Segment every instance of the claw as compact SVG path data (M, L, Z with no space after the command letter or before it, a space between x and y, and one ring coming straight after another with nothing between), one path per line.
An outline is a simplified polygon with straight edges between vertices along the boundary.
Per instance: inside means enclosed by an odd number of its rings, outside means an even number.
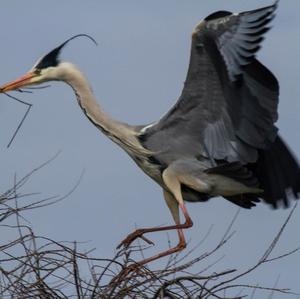
M143 235L143 230L137 230L127 236L117 247L117 249L119 249L123 246L125 247L123 248L128 248L131 243L138 238L140 238L144 241L150 245L154 245L154 242L153 242L144 236Z
M140 235L140 238L150 245L155 245L153 241L150 240L142 235L141 237Z

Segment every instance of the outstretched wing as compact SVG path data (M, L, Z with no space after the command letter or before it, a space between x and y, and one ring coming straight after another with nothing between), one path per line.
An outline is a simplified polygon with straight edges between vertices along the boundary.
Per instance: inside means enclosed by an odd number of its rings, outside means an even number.
M179 158L205 156L213 160L218 159L230 161L239 161L243 163L255 162L257 158L257 150L266 148L276 138L277 130L273 123L277 120L277 111L279 88L277 80L268 69L255 59L255 55L259 48L265 34L269 28L267 26L273 18L277 5L277 1L274 5L251 11L238 14L222 11L212 14L202 21L195 29L192 35L191 57L187 76L181 96L173 108L156 123L142 129L140 137L142 142L145 147L157 153L154 157L162 163L167 164Z

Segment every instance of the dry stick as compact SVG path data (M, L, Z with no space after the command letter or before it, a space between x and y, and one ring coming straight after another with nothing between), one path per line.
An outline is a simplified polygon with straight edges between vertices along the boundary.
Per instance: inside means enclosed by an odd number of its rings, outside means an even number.
M290 291L290 289L283 288L265 287L254 285L238 284L233 285L225 286L221 289L216 290L216 292L221 292L219 291L227 289L226 290L230 288L240 288L240 287L253 289L254 288L261 290L274 291L280 293L294 295L300 295L297 293L293 293L295 292Z
M7 211L8 215L0 215L1 216L0 220L3 220L9 216L14 214L18 212L18 211L31 210L38 208L49 206L61 201L68 197L76 190L80 183L84 174L84 169L80 175L78 179L72 188L65 194L61 196L53 196L36 201L22 206L17 209L11 209L11 211ZM18 198L18 199L25 196L24 194L23 196L16 194L16 190L23 186L33 174L48 164L55 159L61 152L57 152L54 156L31 171L20 179L14 183L14 187L9 190L2 195L0 195L0 199L4 196L7 200L12 200ZM19 217L24 219L20 214ZM12 198L9 198L12 194Z
M226 280L218 284L211 288L214 289L216 293L217 292L224 289L226 286L227 288L231 287L225 285L231 282L235 281L251 272L260 266L260 265L269 261L268 258L274 249L280 238L282 234L294 212L297 206L297 203L296 203L289 214L287 218L274 238L270 245L262 256L260 260L253 266L247 270L235 276L228 280ZM282 257L284 257L288 255L287 253L286 255L282 255ZM294 251L289 252L292 254ZM222 287L220 286L224 286L224 287ZM277 258L272 258L275 259Z
M50 242L38 247L34 246L35 251L32 252L30 240L30 233L28 236L29 240L25 240L24 230L22 230L22 238L20 238L18 244L26 244L28 251L25 257L16 257L15 260L19 260L26 269L21 272L21 278L16 278L17 272L9 273L14 279L13 284L19 289L16 291L8 290L12 295L17 294L21 296L23 289L29 297L29 294L33 296L38 294L40 284L45 282L45 290L49 296L48 298L63 298L60 296L55 296L55 292L60 292L60 294L66 298L61 291L66 286L74 286L74 278L77 283L82 299L86 296L82 291L90 292L94 291L93 286L81 279L78 274L77 279L72 266L72 261L79 274L77 260L84 259L90 261L108 261L105 259L93 259L75 250L46 238L31 235L36 240L45 240ZM180 298L180 294L185 294L191 298L223 298L227 295L220 296L217 292L226 291L226 285L222 288L216 290L214 287L207 288L207 282L217 278L221 273L203 277L201 282L199 275L183 277L173 284L169 285L165 289L159 292L156 298L167 298L162 295L168 296L168 298ZM149 298L146 290L140 289L146 284L153 285L153 277L158 280L162 280L164 276L164 272L158 272L159 274L151 272L140 271L139 273L130 273L129 277L125 277L120 281L123 285L120 291L119 285L111 294L113 298L123 298L127 295L130 298ZM30 275L35 273L31 259L40 260L42 267L34 265L39 271L46 271L46 274L37 281L32 283L24 279ZM62 281L61 276L56 274L59 269L66 270L69 274L64 284L61 283L55 284L55 288L47 284L45 280L47 277L58 278ZM260 262L264 263L278 259L279 257L270 258L271 249L268 249L264 254ZM230 236L230 229L228 229L223 237L217 247L221 244L225 244ZM257 286L237 284L235 285L230 285L229 288L245 287L254 289ZM97 290L94 294L94 298L109 298L102 293ZM61 252L57 252L46 246L57 245L61 247ZM273 249L279 239L275 238L276 242L272 242L271 247ZM129 263L130 257L126 255L125 263ZM280 289L276 291L288 292L286 289ZM4 284L1 289L2 295L5 288ZM16 207L15 212L19 212L20 207ZM175 267L179 271L183 269L180 267ZM111 263L119 263L116 261L110 260ZM53 270L49 266L57 266ZM17 184L15 179L14 192ZM198 291L199 297L195 296ZM286 256L288 254L284 254L280 257ZM140 245L138 250L142 249ZM72 257L67 256L70 253ZM172 275L172 272L167 273ZM170 289L167 288L170 285ZM269 288L263 288L266 290Z
M236 218L236 217L238 213L237 213L234 218L233 222L230 224L229 229L228 228L224 236L224 237L221 241L221 242L225 240L231 229L233 223ZM277 259L278 258L270 259L269 260L267 259L270 253L268 249L267 252L263 255L264 259L264 262L271 260ZM293 253L299 249L297 249L292 251L289 253ZM282 257L286 256L289 254L285 254L283 255L282 256ZM274 244L272 244L273 246L271 247L274 247ZM277 239L276 237L275 239ZM274 243L273 241L272 243ZM218 291L220 291L219 289Z
M35 86L26 87L18 90L18 91L23 92L28 92L28 90L38 90L47 88L51 87L50 83L49 85Z
M150 291L148 289L152 287L156 281L158 281L162 283L159 276L158 276L153 272L149 270L145 267L142 267L142 269L139 268L135 269L139 271L139 273L136 272L138 271L132 271L129 273L132 276L126 277L126 275L119 285L119 293L117 294L125 294L130 291L133 292L138 292L138 295L143 294L145 298L148 298L145 293ZM146 249L139 246L138 250L140 251ZM120 285L122 283L126 285L120 286ZM141 272L141 270L144 270L144 273ZM112 280L112 287L114 283ZM129 281L130 282L130 286L128 286ZM130 257L127 257L127 261L128 259ZM137 275L134 274L137 273Z
M7 197L10 195L15 193L15 190L17 190L23 186L31 177L33 174L37 172L45 166L57 158L61 151L58 151L56 154L45 162L41 164L32 170L16 182L16 184L10 189L1 195L1 197ZM83 176L80 176L80 180L81 178ZM19 194L18 197L19 199ZM77 184L76 185L77 187Z
M10 287L14 285L19 287L19 292L23 291L28 293L32 293L36 294L40 290L36 288L38 288L40 283L45 284L45 277L38 279L38 281L32 285L28 284L24 277L32 272L37 274L36 270L40 271L40 268L33 265L31 261L32 258L36 260L36 254L39 254L35 247L35 252L31 252L31 250L25 243L22 239L26 238L23 233L19 231L20 235L22 236L17 243L23 245L26 255L23 257L12 258L12 260L16 260L20 261L20 266L23 267L23 271L21 268L21 279L17 278L13 283L11 280ZM19 198L16 192L16 187L18 183L15 177L14 182L14 186L11 190L12 195L14 192L14 195L11 200L15 199L16 203L15 202L16 207L13 214L17 214L16 215L18 219L20 217L19 212L23 210L25 207L19 208L17 205L17 198ZM26 236L31 240L36 237L32 233ZM17 219L17 224L18 224L16 228L19 228L19 230L23 227ZM50 291L51 289L46 285L44 286ZM14 273L18 270L16 270L9 274L13 276L13 272ZM52 271L46 270L49 274L51 274ZM2 295L5 291L2 287ZM31 174L38 169L35 169ZM27 227L29 230L31 228ZM1 251L3 252L3 247ZM0 260L3 261L3 259ZM7 291L10 292L10 290ZM2 272L3 275L3 271Z
M183 265L174 268L173 271L177 272L178 271L182 271L187 268L188 268L193 264L198 262L209 256L210 256L214 253L225 244L227 243L229 239L233 236L235 232L230 232L240 212L240 209L238 209L230 223L221 239L215 248L209 252L207 252L189 262L188 262Z
M145 278L143 281L131 286L132 289L137 288L140 286L141 286L145 285L144 287L144 291L142 293L149 289L155 284L156 280L162 283L162 282L159 276L155 275L155 273L149 270L149 274L151 275L151 278L147 279L147 273L145 274ZM138 250L140 253L142 257L142 259L145 259L144 252L145 247L142 247L140 240L139 238L138 241ZM168 266L172 259L172 256L170 256L166 266L165 269L166 270ZM144 270L148 271L148 270L144 265ZM169 243L170 245L170 242ZM147 284L147 287L146 285Z
M30 259L30 255L29 257L25 256L21 257L15 257L6 252L2 252L5 254L9 256L15 261L19 261L20 265L8 272L7 270L5 273L16 280L13 282L8 286L7 285L7 289L11 288L15 288L16 285L21 283L22 282L27 283L27 281L23 278L27 275L25 274L29 274L30 268L27 270L26 266L30 266L31 265L24 260L24 259L28 260ZM20 269L21 273L16 272ZM5 289L4 292L6 291Z
M171 280L166 281L157 291L156 294L158 295L161 289L166 289L167 287L177 283L177 282L182 281L194 281L192 282L204 280L205 281L215 278L218 278L222 276L225 276L234 272L236 271L234 270L226 270L226 271L214 274L207 276L180 276Z
M139 281L136 279L134 280L138 281L136 283L131 285L132 286L125 286L125 288L122 288L122 292L124 292L125 290L125 294L127 293L126 290L130 291L134 289L138 289L138 288L144 286L144 291L148 288L149 288L156 282L154 281L159 281L162 285L163 281L162 282L161 277L156 275L155 272L149 270L145 267L141 268L146 272L142 274L145 274L136 277L144 280ZM133 276L132 275L131 279L137 278ZM140 294L141 292L139 288L139 292ZM149 276L151 277L148 278L148 275ZM131 273L134 274L134 273L135 272ZM140 271L139 275L141 273ZM129 281L130 280L126 281L129 282Z
M76 246L76 242L74 242L74 250L72 256L73 271L74 275L74 281L76 288L76 290L78 298L79 299L83 298L82 290L80 280L78 267L76 259L76 254L77 250Z
M20 243L22 246L27 257L28 257L28 261L30 268L36 270L31 260L32 259L31 255L30 250L26 245L26 239L23 238L22 227L20 223L20 219L19 212L14 213L16 217L16 221L20 238L21 242ZM16 190L15 188L15 207L18 212L18 200ZM30 240L34 239L34 235L31 229L29 227L29 232L31 236ZM16 178L16 174L14 177L14 186L16 186L17 179ZM39 276L39 271L38 272L37 270L36 275Z
M7 148L9 148L17 134L22 125L23 124L33 105L24 101L21 100L9 94L5 93L4 94L10 98L11 98L27 106L29 106L28 107L25 113L18 126L9 142L7 146Z
M256 288L253 288L250 299L254 299L254 295L256 294L257 288L259 285L260 284L256 284L255 287Z
M172 273L174 273L185 270L185 269L189 268L196 263L200 262L202 260L211 256L228 242L231 238L233 234L233 232L230 236L229 234L224 240L224 235L223 238L221 240L211 251L207 252L192 260L191 261L179 266L175 267L169 271L170 272L162 275L166 276L169 275ZM234 271L236 271L235 269ZM226 233L227 235L227 232Z
M97 279L97 280L93 289L91 298L94 298L96 294L97 288L99 287L100 281L101 281L105 274L109 269L112 264L116 264L122 268L124 268L124 267L121 263L117 262L117 258L121 256L124 251L122 250L118 252L117 253L113 259L109 260L107 260L108 262L108 264L106 265ZM108 285L109 287L111 283L109 283Z
M197 249L205 242L211 233L213 228L213 225L211 225L207 231L202 239L192 248L184 255L179 259L178 258L176 263L178 264L182 262L188 257Z
M273 287L274 289L277 288L278 282L279 284L280 275L278 275L278 276ZM275 293L275 290L272 290L268 298L268 299L272 299Z

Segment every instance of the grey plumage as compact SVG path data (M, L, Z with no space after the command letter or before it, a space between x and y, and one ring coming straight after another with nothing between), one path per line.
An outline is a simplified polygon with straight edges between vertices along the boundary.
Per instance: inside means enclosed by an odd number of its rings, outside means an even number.
M278 130L274 124L278 117L277 111L279 92L279 85L274 75L254 57L260 47L264 35L268 30L268 25L273 18L278 2L274 4L264 8L238 14L222 11L211 15L197 25L192 36L191 57L187 76L181 96L175 106L159 121L142 132L141 141L146 148L157 153L153 156L165 166L184 157L195 158L202 160L209 159L210 167L235 161L240 163L247 169L255 169L254 165L259 162L262 151L267 154L278 150L276 140L280 140L277 134ZM261 197L275 206L289 187L294 187L295 198L300 190L300 184L299 169L297 163L293 157L293 170L297 178L297 184L292 185L287 181L281 186L284 191L267 198L262 193ZM279 175L271 172L265 174L269 176ZM284 161L287 152L282 152ZM264 188L273 189L272 185ZM267 192L268 196L272 193Z
M180 155L197 155L201 153L214 159L236 160L244 162L254 162L257 158L257 148L266 148L269 142L274 140L277 130L273 124L277 119L278 85L274 76L255 59L253 49L257 50L267 24L272 18L276 4L266 8L236 15L232 14L221 18L201 22L193 32L190 64L183 91L176 105L155 125L147 129L144 134L146 140L145 145L152 150L160 150L170 148L173 154L178 151ZM257 73L263 78L267 72L271 82L257 81ZM249 24L250 28L245 34L243 30ZM256 25L256 21L261 25Z
M300 190L300 171L297 161L279 136L275 123L278 117L277 111L279 94L279 85L274 75L256 59L256 54L260 47L278 4L277 0L273 5L256 10L235 14L225 11L220 11L210 15L197 25L192 35L191 56L187 75L182 92L176 104L159 121L146 126L133 126L114 120L105 114L97 102L86 78L73 64L60 62L58 58L60 51L73 37L62 44L40 59L28 74L1 87L0 93L30 85L52 80L62 80L73 88L80 106L84 113L91 122L114 142L123 148L134 160L141 169L162 187L165 200L171 212L176 225L137 230L122 241L121 245L128 246L132 241L146 233L174 229L178 230L179 242L177 246L140 262L144 264L183 249L186 245L182 229L190 228L193 224L183 201L206 201L215 196L221 196L235 204L248 209L254 206L262 199L276 208L282 203L288 207L290 197L298 199ZM184 215L185 223L180 222L179 207ZM143 237L144 241L151 243L148 239Z

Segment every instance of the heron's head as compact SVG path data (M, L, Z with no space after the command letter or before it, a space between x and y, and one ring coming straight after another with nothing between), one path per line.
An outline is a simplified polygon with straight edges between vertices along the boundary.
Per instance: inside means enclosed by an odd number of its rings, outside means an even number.
M29 72L15 80L7 83L0 87L0 93L9 91L16 90L29 86L33 85L37 85L49 81L60 80L64 80L64 71L68 64L60 62L59 56L62 49L67 43L75 38L82 36L88 37L90 39L96 44L97 44L93 38L88 35L84 34L80 34L75 36L74 36L69 39L39 59L30 70Z

